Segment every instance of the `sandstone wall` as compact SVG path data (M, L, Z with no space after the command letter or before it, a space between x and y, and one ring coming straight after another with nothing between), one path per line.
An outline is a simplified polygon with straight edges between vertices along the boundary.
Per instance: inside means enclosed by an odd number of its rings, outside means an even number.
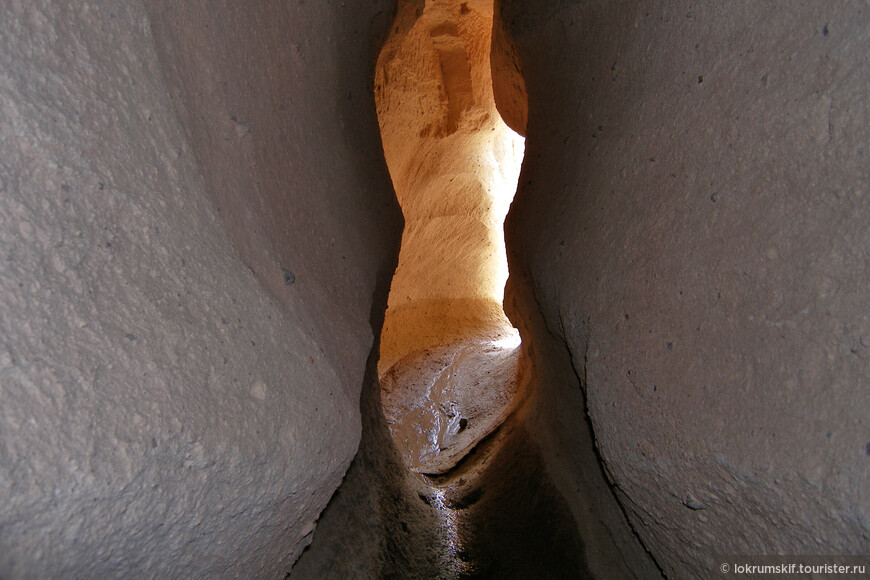
M506 229L515 297L536 299L549 330L538 330L539 344L549 335L565 341L582 393L563 381L542 385L533 422L547 452L547 463L570 500L571 465L582 452L584 392L601 459L632 524L666 574L677 578L710 576L721 554L865 553L870 545L870 429L868 275L870 248L870 142L870 8L863 2L729 2L536 2L504 0L502 17L516 44L528 91L529 113L526 162Z
M377 33L389 23L388 1L350 7L303 2L262 7L244 3L199 3L83 2L3 2L0 15L0 371L0 577L232 576L282 577L311 538L315 522L356 451L360 428L359 394L372 341L370 313L377 328L402 223L381 158L370 80Z
M507 276L502 224L515 190L523 150L521 139L500 119L493 99L490 63L492 2L480 1L437 0L420 7L420 2L404 0L397 3L397 16L380 55L375 77L376 100L385 156L405 220L399 264L392 281L378 367L382 374L403 357L430 348L472 339L492 340L510 334L511 327L500 306Z

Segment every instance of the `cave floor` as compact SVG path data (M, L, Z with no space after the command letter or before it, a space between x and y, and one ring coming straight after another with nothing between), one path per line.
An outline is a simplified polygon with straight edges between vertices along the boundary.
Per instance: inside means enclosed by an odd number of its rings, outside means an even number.
M441 548L439 578L589 578L584 560L583 545L566 504L548 479L537 448L519 420L523 405L523 363L520 346L468 340L405 358L382 377L382 404L387 425L407 467L425 486L417 497L435 511Z

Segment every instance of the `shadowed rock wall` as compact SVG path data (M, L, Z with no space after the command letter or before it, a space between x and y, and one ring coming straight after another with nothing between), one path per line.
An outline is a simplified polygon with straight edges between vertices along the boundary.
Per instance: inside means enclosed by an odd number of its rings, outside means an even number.
M357 521L346 550L337 539L340 572L399 570L410 560L426 570L438 565L431 519L401 471L378 410L371 331L378 332L401 223L381 156L372 94L373 59L390 17L387 3L212 4L45 2L4 2L0 19L0 577L282 576L311 538L314 523L355 453L359 434L359 389L367 383L365 411L373 428L350 492L334 501L334 531ZM868 393L868 152L870 11L863 2L621 2L502 0L503 47L501 67L522 68L528 95L527 156L506 234L513 275L507 309L524 333L536 387L523 425L578 526L590 573L654 578L659 572L628 527L595 461L591 426L608 475L630 523L665 573L676 578L709 576L723 553L861 553L870 545ZM497 102L521 105L506 117L519 128L524 125L521 86L515 75L495 85Z
M866 3L715 2L503 2L502 18L516 43L528 91L529 113L526 160L506 232L515 295L538 301L549 333L568 347L576 380L542 387L535 419L551 473L562 473L580 451L584 393L600 456L633 525L664 571L672 577L707 577L719 564L715 554L865 554L870 546L870 436L868 256L870 252L869 190L870 12ZM572 498L567 475L562 488Z
M389 23L388 1L353 7L321 4L165 3L34 2L0 5L0 348L0 577L236 576L283 577L311 537L315 522L356 452L360 429L359 392L398 246L401 218L382 159L370 83L378 33Z
M538 392L571 381L570 360L563 346L534 331L543 326L532 299L514 292L514 298L525 306L517 320L524 330L522 387L512 383L504 369L480 354L481 344L468 344L468 334L492 332L487 309L462 297L490 295L487 267L475 254L464 250L480 244L469 224L486 220L491 203L480 189L492 168L483 145L496 134L494 103L489 93L491 69L499 82L505 69L488 62L491 4L435 1L426 4L402 3L377 67L376 92L386 155L406 221L401 257L391 289L379 365L388 369L398 354L428 346L430 352L403 359L380 379L383 414L397 443L391 442L380 410L365 420L362 448L334 502L326 510L312 545L293 570L294 579L356 576L434 578L477 577L588 577L657 576L658 571L632 532L600 468L582 405L570 419L572 439L553 443L554 447L570 442L572 463L558 472L562 493L570 497L569 506L549 482L548 470L538 461L536 440L554 431L543 416L531 440L522 403L537 409ZM476 108L465 109L458 131L451 123L451 99L460 92L462 66L445 66L441 48L458 43L448 31L461 32L469 49ZM522 84L508 39L503 38L501 63L508 63L509 88ZM433 480L416 479L409 471L443 474ZM433 295L444 297L438 311L422 298ZM449 422L458 421L458 438L453 443ZM448 320L450 332L438 332L441 317ZM503 352L504 362L516 360L516 353ZM401 448L405 465L400 464L393 447ZM508 103L525 104L522 93ZM435 234L421 240L423 226ZM519 389L521 396L511 402L512 389ZM450 348L432 349L439 341ZM414 307L423 315L408 316ZM456 321L473 320L465 328Z

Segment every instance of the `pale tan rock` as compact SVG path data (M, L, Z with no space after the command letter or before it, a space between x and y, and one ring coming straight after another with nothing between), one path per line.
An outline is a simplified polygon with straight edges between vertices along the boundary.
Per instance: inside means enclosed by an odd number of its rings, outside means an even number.
M495 340L509 336L513 330L500 305L507 276L502 225L514 192L523 153L522 139L500 119L493 97L489 58L492 24L492 6L486 2L428 1L421 13L416 2L400 2L394 31L383 47L375 77L375 91L385 155L405 219L399 265L393 278L380 353L379 370L382 374L404 356L429 348L476 339Z
M60 2L8 0L0 12L0 577L283 577L306 545L314 543L293 571L298 578L459 576L470 555L490 555L482 569L493 577L547 577L546 564L606 578L711 577L722 554L865 554L870 543L867 303L870 19L865 2L606 2L502 0L491 29L485 0L443 4L423 17L423 0L407 3L393 24L391 2ZM459 160L440 146L465 148L497 123L487 85L492 74L495 100L508 125L528 135L528 153L506 232L512 275L505 308L522 331L528 404L477 446L486 462L479 479L425 485L402 461L383 416L376 368L452 340L489 340L508 327L500 302L500 277L470 265L501 247L493 228L507 208L489 214L477 165L496 164L514 151ZM374 99L375 60L388 30L417 43L409 53L388 49L383 74L399 91L385 106L397 116L386 148L415 249L405 250L382 349L369 356L397 258L401 220L381 153ZM453 235L448 262L420 266L442 233ZM409 198L404 192L448 191L453 179L464 194ZM419 55L418 75L403 76L398 65Z

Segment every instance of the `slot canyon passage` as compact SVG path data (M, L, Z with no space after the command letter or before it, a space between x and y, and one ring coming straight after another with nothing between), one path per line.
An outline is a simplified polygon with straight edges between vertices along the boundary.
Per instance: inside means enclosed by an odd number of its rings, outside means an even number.
M514 405L521 376L519 334L502 311L502 296L508 272L503 238L503 220L517 186L524 141L501 120L492 95L490 57L493 3L484 1L473 7L455 0L428 0L422 13L414 3L400 3L392 32L381 52L375 76L375 95L386 161L406 220L398 265L393 277L380 345L378 371L384 415L405 463L416 473L442 474L454 466L465 453L503 421Z
M0 562L2 578L229 577L368 578L487 577L708 578L738 555L867 555L870 547L870 10L866 2L514 0L425 3L421 0L220 2L10 0L0 4ZM491 183L464 168L488 165L488 136L476 155L426 157L455 140L463 152L481 128L511 136L492 109L489 82L500 117L525 138L525 158L503 232L510 277L499 307L503 271L487 273L488 291L472 279L466 258L491 252L501 218L482 218ZM497 383L506 388L497 401L484 394L443 410L444 430L436 450L404 445L393 395L426 368L443 370L459 383ZM467 234L485 221L492 229L443 248L447 262L417 262L438 222ZM410 72L389 78L391 67L414 57L429 63L427 92L415 93ZM446 175L478 185L478 203L417 193L455 191ZM437 116L387 119L378 113L429 106L434 98Z

